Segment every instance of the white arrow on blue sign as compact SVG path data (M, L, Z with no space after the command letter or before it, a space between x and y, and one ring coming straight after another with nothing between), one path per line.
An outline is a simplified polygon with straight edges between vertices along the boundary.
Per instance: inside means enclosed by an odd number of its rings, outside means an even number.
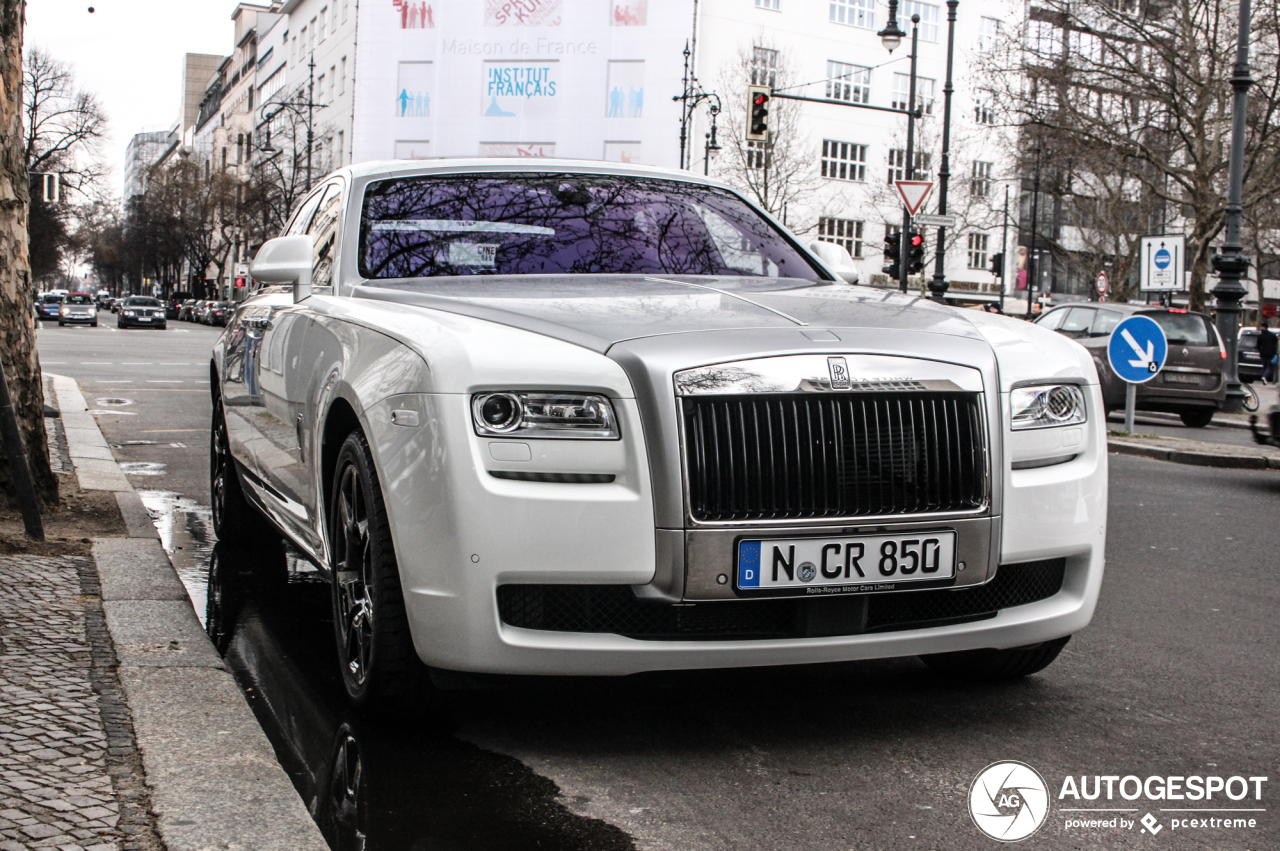
M1164 365L1168 349L1167 341L1164 332L1156 322L1146 316L1136 315L1124 320L1114 329L1108 347L1108 357L1112 370L1124 381L1135 384L1148 382L1157 375Z

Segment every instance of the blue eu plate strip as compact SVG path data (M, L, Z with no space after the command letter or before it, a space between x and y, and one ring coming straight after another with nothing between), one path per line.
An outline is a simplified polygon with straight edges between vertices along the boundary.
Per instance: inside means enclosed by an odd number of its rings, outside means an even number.
M738 588L758 588L760 584L760 564L761 542L757 541L744 541L740 543L738 573Z

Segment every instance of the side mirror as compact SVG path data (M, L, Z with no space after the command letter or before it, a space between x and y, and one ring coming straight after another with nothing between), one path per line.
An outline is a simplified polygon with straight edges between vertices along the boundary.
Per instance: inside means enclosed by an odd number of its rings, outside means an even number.
M846 283L853 284L859 283L859 273L851 256L843 246L829 242L816 240L809 243L809 250L817 256L833 272Z
M253 278L268 284L291 284L294 288L294 303L300 302L311 295L311 277L314 246L312 237L308 235L295 235L272 239L263 244L251 264L250 273Z

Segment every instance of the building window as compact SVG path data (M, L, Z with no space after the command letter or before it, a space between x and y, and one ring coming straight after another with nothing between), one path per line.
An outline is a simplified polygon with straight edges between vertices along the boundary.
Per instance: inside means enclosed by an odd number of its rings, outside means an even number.
M968 235L968 269L986 269L988 265L988 234L972 233Z
M312 18L309 24L310 34L308 45L309 52L313 52L316 44L317 18Z
M985 96L981 96L975 100L974 117L975 123L982 125L992 125L995 123L994 114L991 106L989 97Z
M993 163L989 162L975 161L972 166L970 193L974 198L985 198L989 196L992 183L992 177Z
M341 73L339 80L339 94L345 94L345 81L347 74L347 61L346 57L342 57L340 61Z
M911 17L916 14L920 15L919 34L920 39L929 42L939 42L939 6L911 0L907 0L902 5L900 27L910 22Z
M329 10L327 6L321 10L319 17L319 41L323 42L326 37L328 28Z
M767 158L767 142L748 140L746 143L746 152L747 168L752 169L762 169L765 167Z
M317 79L316 89L320 104L321 103L327 103L325 95L325 85L326 77L322 74Z
M827 75L826 98L864 104L869 102L871 70L865 67L833 61L827 61Z
M933 115L934 101L935 80L918 76L916 83L916 108L925 114ZM906 110L910 99L910 74L894 73L892 108Z
M338 131L337 136L337 166L341 166L344 164L345 156L344 131Z
M243 133L237 135L237 146L236 163L239 164L244 161L245 141L245 137Z
M904 167L906 160L905 149L890 149L889 154L888 185L893 185L895 181L907 179L904 173ZM919 180L930 180L931 157L928 153L917 151L915 155L914 173L910 179Z
M755 7L775 11L780 11L780 0L755 0Z
M998 19L987 17L981 17L979 26L978 51L989 52L997 47L1002 33L1003 22Z
M329 95L329 99L331 102L338 90L338 82L336 70L337 70L336 65L330 67L329 72L329 81L330 88Z
M825 217L819 219L818 240L836 244L842 246L853 258L861 258L863 245L863 222L854 220Z
M779 57L779 51L760 47L754 47L752 56L751 73L751 84L775 87L777 82L777 72Z
M875 0L830 0L829 13L831 22L868 29L875 29Z
M861 182L865 181L867 146L853 143L830 140L823 140L822 148L821 173L823 177Z

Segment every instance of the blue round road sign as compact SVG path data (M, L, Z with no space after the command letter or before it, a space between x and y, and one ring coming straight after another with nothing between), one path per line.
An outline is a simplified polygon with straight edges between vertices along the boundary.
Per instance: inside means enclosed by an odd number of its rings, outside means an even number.
M1172 260L1172 255L1168 250L1162 247L1155 254L1153 260L1158 269L1163 270L1169 266Z
M1130 383L1145 383L1156 376L1165 363L1168 347L1164 332L1156 322L1146 316L1136 315L1123 320L1113 331L1108 347L1108 357L1112 370L1123 380Z

